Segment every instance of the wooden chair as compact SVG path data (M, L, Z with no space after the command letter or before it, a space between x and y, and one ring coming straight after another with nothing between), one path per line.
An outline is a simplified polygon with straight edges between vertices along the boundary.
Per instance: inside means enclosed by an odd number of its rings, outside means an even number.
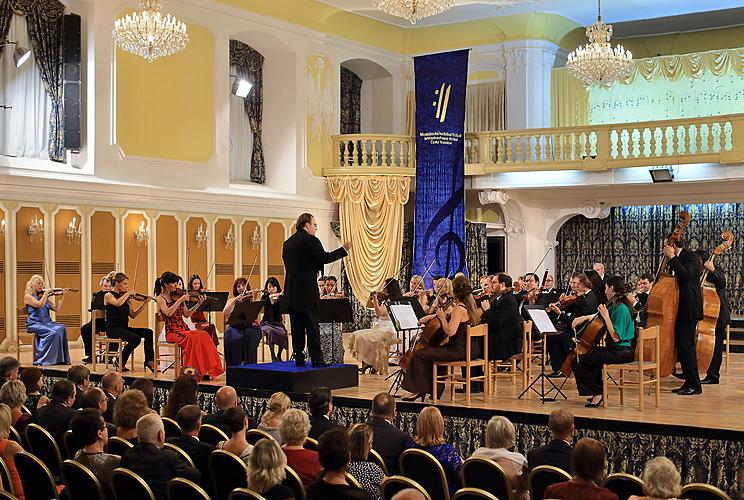
M94 309L91 316L92 338L92 345L93 349L92 356L92 371L95 372L99 363L99 359L103 360L104 367L108 371L110 366L114 367L119 373L123 372L123 350L125 343L122 339L108 337L105 330L99 331L97 327L98 319L105 319L105 311ZM134 370L134 355L132 354L129 359L131 363L131 370Z
M267 432L260 429L249 429L246 434L246 440L249 444L254 445L261 439L266 438L274 440L273 436Z
M18 326L18 330L16 340L17 359L21 362L21 346L30 345L32 349L32 361L35 360L35 349L34 334L26 330L26 320L28 315L25 304L21 306L17 308Z
M531 496L531 500L544 500L544 494L546 489L552 484L569 481L571 478L570 474L557 467L549 465L542 465L534 468L530 473L528 477L528 486Z
M729 374L730 351L730 325L726 325L725 342L725 373Z
M639 396L639 412L644 410L644 400L643 387L648 384L655 384L655 407L660 406L660 367L658 361L660 359L659 326L640 329L635 354L636 360L628 363L604 364L602 369L603 389L603 407L608 408L608 370L619 370L619 377L616 381L617 387L620 391L620 405L624 404L624 392L626 386L638 386ZM644 360L644 346L646 341L653 341L653 360ZM625 378L625 371L633 371L638 372L638 381L630 381ZM652 372L649 380L644 379L647 371Z
M77 451L82 449L84 446L74 435L71 430L67 430L63 436L63 444L65 457L63 458L70 459L74 459L75 455Z
M625 473L614 473L609 475L602 481L601 486L608 489L616 494L619 498L619 500L628 500L629 496L636 495L642 498L644 495L643 489L644 483L640 478L634 475Z
M291 489L294 494L295 500L304 500L306 497L306 493L302 482L299 476L292 468L285 464L285 472L286 474L285 479L282 484L287 487Z
M26 436L29 446L29 450L49 468L53 477L59 477L61 473L62 457L56 441L48 431L37 424L27 424L25 431Z
M182 435L182 431L179 424L173 419L168 417L161 417L164 425L164 430L166 439L173 437L178 437Z
M111 436L106 445L106 452L112 454L121 456L124 452L134 446L131 442L125 439L121 438L117 436Z
M731 500L731 498L724 492L718 488L709 484L701 483L692 483L687 485L683 486L681 493L680 498L692 500Z
M460 489L453 495L452 500L501 500L500 498L482 489L469 487L465 487Z
M307 437L303 445L303 448L314 451L318 451L318 441L315 439L308 437Z
M373 449L370 449L367 460L376 464L381 468L385 476L389 476L389 473L384 460L378 452Z
M256 492L247 488L237 488L232 491L228 497L228 500L266 500L263 496Z
M167 484L166 491L168 500L210 500L209 496L205 490L195 483L187 479L178 477L170 480Z
M411 448L402 453L399 460L401 474L413 480L423 487L430 495L432 500L449 500L449 495L448 484L445 472L440 462L431 454L421 449Z
M0 500L17 500L17 497L13 495L13 494L3 490L0 490Z
M200 440L206 443L216 446L218 442L223 441L227 441L229 438L222 430L217 427L210 424L203 424L200 428L198 436Z
M513 491L510 479L500 465L494 461L486 458L472 457L464 461L461 469L462 485L466 488L470 488L482 490L494 496L500 500L512 500L513 496Z
M154 375L156 379L160 373L164 373L169 367L160 371L160 365L161 361L171 361L174 372L174 381L181 374L181 370L183 363L183 350L178 344L170 342L160 342L159 337L163 327L163 323L160 319L160 314L158 313L156 321L156 329L153 336L154 346L154 365L156 369ZM160 350L160 346L168 348L169 352L161 354Z
M508 360L500 361L491 361L492 387L496 388L496 381L497 377L509 377L514 381L521 371L523 387L528 386L530 379L532 351L532 320L523 322L522 327L522 352L513 355ZM522 364L521 369L517 364L520 360ZM498 370L506 368L506 372Z
M184 450L177 446L171 443L165 442L163 448L171 451L175 453L188 465L192 467L195 467L193 460Z
M14 495L16 494L15 490L10 473L10 472L4 459L0 459L0 478L1 482L2 490L12 493Z
M490 393L490 369L488 359L488 328L487 325L468 326L466 336L466 352L464 361L433 362L433 402L437 405L437 389L438 385L450 386L450 396L453 402L455 395L454 389L456 385L464 385L467 405L471 404L471 382L480 381L484 383L483 399L484 403ZM472 339L483 337L483 354L475 360L472 356ZM483 375L473 377L471 369L479 366L483 368ZM440 376L438 372L440 367L445 368L445 373ZM465 368L465 379L461 375L461 369Z
M119 467L113 471L113 489L117 500L155 500L154 493L148 484L137 474L127 469Z
M423 495L425 500L431 500L429 493L417 482L407 477L395 475L394 476L386 477L383 481L380 486L382 497L385 500L389 500L397 493L405 489L411 488L419 491Z
M245 463L237 456L225 450L218 449L211 454L208 460L210 472L212 478L216 500L226 500L233 489L237 488L247 488L247 473Z
M32 499L50 499L59 500L58 494L55 482L49 469L41 460L31 453L23 452L18 452L14 458L14 462L19 475L25 498Z
M77 498L89 500L105 500L103 488L97 477L85 466L73 460L65 460L62 465L62 475L68 493L71 498Z

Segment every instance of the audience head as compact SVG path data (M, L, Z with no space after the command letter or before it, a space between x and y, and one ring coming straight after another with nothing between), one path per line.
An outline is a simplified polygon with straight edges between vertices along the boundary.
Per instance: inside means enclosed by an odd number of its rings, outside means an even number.
M175 419L177 413L180 408L186 405L193 404L197 404L197 395L198 385L195 377L190 374L184 374L179 376L173 384L168 395L165 412L165 416Z
M6 405L0 402L0 439L8 439L10 433L10 429L12 424L11 409Z
M0 359L0 378L8 380L12 380L18 378L18 372L20 365L19 361L15 357L7 356Z
M121 395L116 401L114 408L113 418L115 426L127 429L134 429L139 419L150 412L145 395L140 391L136 389L129 389L121 394Z
M245 411L239 406L235 406L227 409L224 413L223 421L225 426L231 433L234 436L241 433L245 434L245 432L248 428L248 420Z
M330 389L326 387L314 387L311 391L308 396L307 402L309 409L311 415L317 417L331 414L332 409L332 397Z
M147 378L136 378L130 386L130 389L137 389L143 392L148 402L148 406L152 408L152 404L154 395L154 386L151 380Z
M67 374L67 379L77 386L83 388L87 388L89 383L90 371L86 366L80 365L73 365L68 369Z
M136 425L137 435L139 443L153 444L159 448L162 448L165 441L164 425L160 416L155 413L148 413L137 420Z
M201 426L202 415L200 407L197 405L186 405L177 411L176 421L180 427L183 434L187 434L198 433L199 429Z
M5 404L12 409L21 407L25 402L27 396L25 386L20 380L9 380L0 387L0 402Z
M494 416L489 421L487 425L485 439L487 448L500 449L498 448L508 449L513 448L515 444L515 428L512 422L504 416Z
M591 438L582 438L576 444L573 449L571 456L571 461L574 471L575 477L585 480L589 480L597 482L603 477L605 471L606 459L604 449L602 443L595 439Z
M230 407L237 406L238 403L236 390L231 386L225 385L227 386L222 387L216 392L215 399L215 404L219 412L223 412Z
M81 401L81 407L84 409L96 409L103 413L107 410L108 402L105 394L99 387L89 387L83 394Z
M101 388L106 392L118 397L121 393L123 389L123 379L120 373L116 372L108 372L101 378Z
M373 417L379 417L391 420L395 417L396 407L396 401L389 393L383 392L384 393L379 393L373 398L371 412Z
M51 394L51 399L56 402L65 404L69 406L74 402L76 390L75 385L70 381L66 379L60 379L53 386Z
M271 425L270 422L275 419L280 419L291 406L291 401L285 393L281 392L277 392L272 394L267 404L267 411L262 415L261 422L265 425Z
M311 426L309 420L307 413L298 409L291 408L287 410L280 424L279 429L282 441L288 445L293 446L299 446L303 445L307 438Z
M444 434L444 423L443 418L438 408L432 406L428 406L421 411L416 421L415 434L414 440L418 445L426 447L445 443Z
M397 493L391 497L391 500L425 500L424 496L418 489L412 488L406 488L401 490Z
M665 457L661 456L648 461L642 474L642 479L644 483L644 493L648 496L657 499L666 499L677 498L681 493L681 476L673 462Z
M85 408L78 411L73 417L70 423L70 429L77 440L85 446L89 446L99 442L104 446L108 440L108 433L107 426L99 410L92 408Z
M367 461L369 453L372 448L374 434L371 426L365 423L358 423L352 425L348 430L350 442L351 461Z
M42 385L43 373L38 367L33 366L31 367L24 368L23 372L20 375L20 379L24 384L26 388L26 393L31 394L40 390Z
M326 431L319 437L318 452L319 460L323 468L327 472L340 472L345 471L350 459L350 445L347 433L344 429L337 427Z
M287 461L285 453L284 453L275 439L263 438L256 443L249 457L247 479L249 488L259 493L263 493L280 483L286 478L285 468Z
M548 426L554 439L563 439L567 441L571 441L574 433L574 416L569 410L561 408L552 411L549 417Z

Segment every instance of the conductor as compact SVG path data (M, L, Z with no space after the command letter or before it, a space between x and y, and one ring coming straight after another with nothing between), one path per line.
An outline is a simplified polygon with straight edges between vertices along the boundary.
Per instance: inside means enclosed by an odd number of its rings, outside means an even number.
M296 224L296 232L284 242L282 255L286 273L284 294L292 328L293 355L297 366L305 366L305 358L304 351L306 334L309 353L313 366L325 366L321 349L318 320L319 298L316 281L319 273L323 273L323 266L344 257L352 246L352 242L348 241L341 247L331 252L326 252L316 235L317 224L312 214L304 213L298 217Z

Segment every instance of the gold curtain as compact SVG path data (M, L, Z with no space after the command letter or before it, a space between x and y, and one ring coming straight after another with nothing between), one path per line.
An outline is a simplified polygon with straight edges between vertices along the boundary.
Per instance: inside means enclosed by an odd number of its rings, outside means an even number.
M587 125L588 121L589 94L586 88L564 68L552 70L551 87L551 127L565 127Z
M504 105L505 99L505 82L499 81L490 83L467 85L466 92L465 133L489 131L503 130L505 117Z
M408 202L410 183L410 178L402 176L340 176L328 178L329 193L333 201L339 203L340 228L342 241L353 240L353 247L346 265L346 272L356 298L363 303L367 301L370 291L380 289L386 279L397 275L401 265L402 251L404 205Z
M406 134L414 138L416 134L415 124L416 104L415 95L415 91L408 91L406 97Z

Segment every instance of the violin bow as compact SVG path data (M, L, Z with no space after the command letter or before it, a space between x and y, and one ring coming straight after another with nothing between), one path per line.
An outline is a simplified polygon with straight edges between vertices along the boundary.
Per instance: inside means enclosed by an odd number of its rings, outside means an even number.
M578 264L579 256L578 254L577 256L573 266L572 270L567 279L567 283L565 292L563 293L567 295L569 293L570 285L570 278L574 273Z
M418 288L423 282L425 277L429 272L435 262L436 259L433 259L430 264L422 275L415 287L411 290L415 292Z
M537 270L541 267L542 264L545 260L549 252L553 249L553 245L551 243L540 261L535 268L531 274L536 275Z
M207 275L203 283L202 284L202 288L206 288L205 283L208 283L209 279L214 268L216 263L216 257L215 257L210 267Z

